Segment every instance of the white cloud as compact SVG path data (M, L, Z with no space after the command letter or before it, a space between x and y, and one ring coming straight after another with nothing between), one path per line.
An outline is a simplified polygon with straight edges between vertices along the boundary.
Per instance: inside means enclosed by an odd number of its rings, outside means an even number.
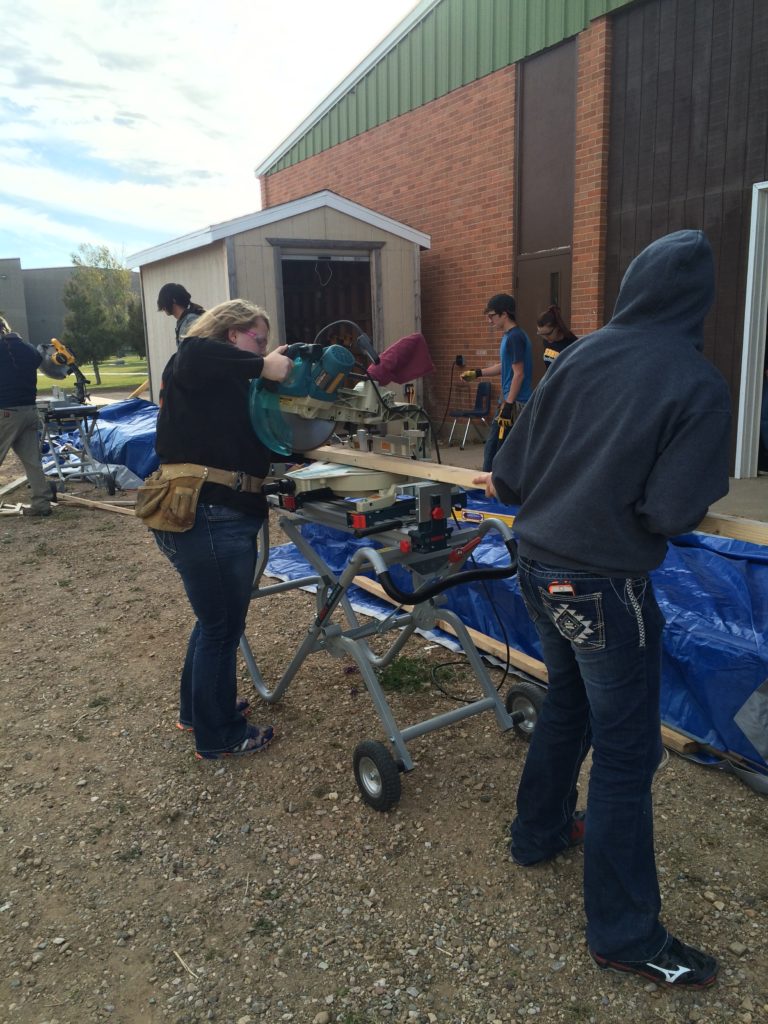
M390 0L386 7L363 0L260 0L219 0L215 4L191 5L181 0L138 0L130 5L108 0L79 0L76 5L55 5L48 0L30 0L14 8L8 3L3 17L4 59L0 72L0 117L4 141L0 196L0 256L21 256L23 266L51 265L50 253L60 248L62 265L80 242L117 238L132 251L260 208L260 190L252 170L414 6L414 0ZM19 250L18 225L37 225Z

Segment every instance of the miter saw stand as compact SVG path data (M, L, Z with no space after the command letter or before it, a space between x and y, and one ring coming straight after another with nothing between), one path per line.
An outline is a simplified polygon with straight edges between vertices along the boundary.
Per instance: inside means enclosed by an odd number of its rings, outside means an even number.
M300 588L316 587L316 616L280 680L272 689L261 676L245 634L239 645L256 690L269 704L279 701L305 661L313 653L323 650L338 658L351 657L357 665L395 754L383 743L365 740L356 747L353 762L356 781L364 801L376 810L385 811L397 804L401 794L400 774L415 767L406 745L410 740L487 711L493 711L501 731L511 730L517 719L509 714L463 621L449 609L440 606L442 593L452 586L477 580L509 577L516 572L515 544L508 526L493 518L469 528L449 526L452 507L465 496L449 485L429 481L398 486L396 497L339 499L328 487L298 493L292 492L291 480L265 486L270 504L282 510L277 522L315 571L315 575L264 586L261 582L269 556L269 527L267 518L260 534L252 600ZM433 630L440 621L450 625L480 686L481 696L472 702L400 730L376 674L394 661L416 629ZM302 534L303 524L323 525L359 537L373 536L380 546L359 548L338 577ZM360 623L348 595L357 574L371 569L384 592L399 605L384 620ZM476 546L489 531L500 533L511 557L505 568L463 568ZM402 591L391 578L390 567L397 564L407 570L413 579L413 591ZM396 638L384 655L375 655L367 640L397 630ZM343 614L344 624L330 621L339 609Z

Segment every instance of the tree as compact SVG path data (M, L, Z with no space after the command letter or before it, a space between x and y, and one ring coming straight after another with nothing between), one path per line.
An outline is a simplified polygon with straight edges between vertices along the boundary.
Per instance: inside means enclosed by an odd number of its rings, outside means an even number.
M123 349L133 352L142 357L146 357L146 341L142 305L140 299L131 293L129 301L122 345Z
M116 353L123 343L126 333L132 296L130 271L106 247L83 244L72 258L75 270L63 293L64 304L69 310L64 322L64 342L76 352L78 362L91 362L96 382L100 383L99 363Z

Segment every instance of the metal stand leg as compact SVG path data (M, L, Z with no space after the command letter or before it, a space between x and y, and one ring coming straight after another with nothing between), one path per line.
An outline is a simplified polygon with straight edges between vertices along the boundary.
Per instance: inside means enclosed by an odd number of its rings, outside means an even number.
M398 547L357 549L338 579L316 550L305 540L296 521L281 518L281 526L318 574L263 587L259 584L266 565L269 541L268 525L262 528L252 598L312 585L316 587L316 616L278 683L271 689L262 677L245 635L239 644L256 690L269 704L279 701L309 655L323 650L335 657L350 657L358 667L386 735L397 756L396 762L381 743L366 741L355 750L355 775L364 799L377 810L388 810L400 796L399 771L411 771L415 766L406 746L409 740L490 710L494 712L499 726L504 732L514 725L463 622L456 614L437 605L440 598L421 598L410 611L396 609L382 621L373 620L359 624L347 592L366 565L383 574L394 564L401 565L423 581L425 568L430 577L449 570L448 551L444 551L445 569L436 566L434 553L404 552ZM433 630L440 619L450 623L479 683L481 695L478 699L419 723L399 728L376 673L394 660L417 629ZM395 630L397 634L384 655L376 655L366 640ZM341 607L347 626L331 622L336 609Z
M464 450L466 443L469 429L471 421L470 418L467 418L463 440L460 449Z

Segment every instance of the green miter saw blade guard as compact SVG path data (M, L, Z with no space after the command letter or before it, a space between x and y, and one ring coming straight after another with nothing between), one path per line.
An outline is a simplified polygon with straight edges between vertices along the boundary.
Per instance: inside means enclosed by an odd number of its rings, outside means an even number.
M249 392L249 415L254 432L261 442L273 452L289 457L293 451L293 430L282 414L279 393L265 385L265 380L258 378L252 381Z

